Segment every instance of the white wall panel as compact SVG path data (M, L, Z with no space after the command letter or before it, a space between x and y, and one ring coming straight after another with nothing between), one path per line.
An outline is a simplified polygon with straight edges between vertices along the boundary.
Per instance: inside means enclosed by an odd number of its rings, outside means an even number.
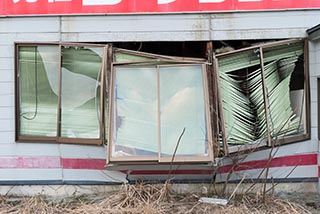
M13 82L14 80L14 71L13 69L7 70L9 69L1 69L0 67L0 82ZM2 103L0 103L0 107L2 104ZM1 94L0 96L1 98ZM2 102L2 100L0 101Z
M275 178L273 179L282 178L315 178L319 177L317 172L318 166L316 165L311 165L309 166L301 166L295 167L297 166L285 167L279 167L269 168L268 178ZM235 180L240 180L245 177L245 179L254 179L258 178L259 175L263 169L252 169L254 170L237 171L231 175L230 180L230 181ZM215 181L219 182L223 181L227 178L228 174L229 173L226 173L222 174L218 174L216 178L217 180ZM261 179L265 178L265 174L266 170L265 169L263 173L261 177Z
M156 35L158 31L159 32L165 32L188 31L202 31L210 29L210 25L208 15L165 15L136 15L130 16L126 15L118 16L99 16L65 17L62 18L62 25L61 32L89 32L91 33L96 32L155 32Z
M64 169L63 172L63 177L64 181L68 181L69 180L73 181L77 180L82 181L80 180L87 181L95 181L114 182L126 182L126 175L120 172L113 171L97 170L82 170L68 169Z
M0 45L1 50L0 55L1 58L11 58L13 61L14 57L14 48L13 48L14 43L12 40L12 44ZM0 38L2 38L1 34L0 33ZM1 69L3 69L2 67L1 65Z
M14 83L12 82L0 82L0 95L11 95L15 94L13 93L14 89Z
M13 72L14 68L14 58L12 57L0 57L0 61L1 69L8 70L12 70ZM1 49L1 45L0 47ZM11 47L12 49L12 46Z
M61 157L66 158L85 158L102 159L106 159L106 147L104 146L99 146L79 145L74 145L66 144L62 144L61 143L60 148Z
M9 107L7 106L13 107L14 105L14 95L0 95L0 101L1 99L0 106L3 107Z
M0 135L1 133L1 132L14 131L14 121L11 119L4 119L0 118Z
M11 105L11 107L1 107L0 105L0 118L5 119L14 119L14 109Z
M18 156L18 157L22 156L27 157L29 156L34 157L38 156L53 157L60 157L59 146L58 144L44 144L36 143L38 144L30 143L8 143L6 144L0 144L0 157L3 156Z
M59 17L27 17L29 18L23 17L16 17L14 18L1 18L0 21L0 32L7 33L11 32L14 33L19 33L32 32L36 33L49 32L55 32L59 31Z
M61 169L21 169L17 168L15 169L0 169L0 182L3 181L13 181L18 180L16 181L23 180L36 180L34 181L41 180L62 180L62 174Z
M13 131L4 131L0 132L0 144L14 144L15 132ZM9 153L7 150L4 150L4 152ZM1 145L0 147L1 149Z
M0 33L1 40L0 41L0 45L7 46L11 46L15 43L13 42L48 42L59 41L60 39L60 34L58 30L55 32L46 32L44 31L36 33L29 32L11 33ZM36 21L34 25L38 24L37 23Z

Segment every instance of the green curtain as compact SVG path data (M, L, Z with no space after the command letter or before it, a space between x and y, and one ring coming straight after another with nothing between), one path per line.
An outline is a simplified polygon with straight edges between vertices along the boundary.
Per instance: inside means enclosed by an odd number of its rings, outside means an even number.
M57 133L58 86L59 47L57 46L20 46L18 52L18 62L19 82L20 104L20 136L26 136L51 137L55 137Z
M242 144L251 143L262 138L266 137L267 133L266 117L264 107L264 100L261 76L260 54L258 49L254 49L223 56L218 58L218 67L220 74L220 79L222 99L226 130L227 140L229 144ZM263 49L265 78L266 82L269 114L268 119L270 123L271 133L273 138L283 135L292 134L299 132L301 122L297 116L293 114L290 98L290 82L291 76L296 66L295 65L299 56L303 55L303 42L297 42L286 44Z

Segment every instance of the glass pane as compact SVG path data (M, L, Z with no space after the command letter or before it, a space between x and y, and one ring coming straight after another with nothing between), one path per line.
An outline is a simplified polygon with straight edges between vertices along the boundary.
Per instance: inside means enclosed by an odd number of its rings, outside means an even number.
M157 116L157 75L156 68L117 67L115 70L114 93L113 129L112 144L112 157L131 156L157 156L158 152L158 139Z
M274 139L287 135L297 134L305 133L306 118L305 113L305 88L304 84L305 80L304 75L304 65L303 42L298 42L264 49L264 54L267 64L265 61L265 72L269 106L269 119L271 135Z
M181 140L175 156L208 156L207 130L206 123L206 119L205 102L203 81L202 66L175 66L173 67L160 67L160 101L161 145L161 156L166 157L173 155L179 137L185 127L185 132Z
M59 51L59 46L26 46L24 47L20 46L18 51L19 77L20 109L20 135L25 136L30 136L55 137L57 133L58 83Z
M62 47L62 57L61 80L61 137L72 138L77 138L100 139L100 88L101 84L100 84L102 60L103 48L81 47Z

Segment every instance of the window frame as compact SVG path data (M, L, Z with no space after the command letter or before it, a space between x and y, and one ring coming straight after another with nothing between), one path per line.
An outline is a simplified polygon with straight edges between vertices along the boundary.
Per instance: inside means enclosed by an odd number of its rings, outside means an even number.
M251 150L255 150L261 148L268 148L276 146L309 140L311 136L311 126L310 103L310 91L309 68L309 56L308 41L302 37L297 39L292 39L282 40L274 42L270 42L263 44L240 49L235 50L230 52L213 55L213 70L215 74L215 81L218 85L214 88L217 90L216 96L217 96L219 112L219 118L222 124L219 124L222 135L222 146L221 150L223 151L224 156L227 156L237 152L243 152ZM306 122L305 127L305 133L291 136L285 136L278 139L271 139L270 132L270 128L267 124L268 134L267 139L261 139L259 143L247 144L240 145L234 146L229 146L227 141L222 99L221 93L219 68L218 67L218 58L239 53L246 51L255 49L259 49L262 54L260 54L260 65L261 71L262 85L264 92L264 101L267 95L265 94L266 90L264 72L264 66L263 49L267 48L271 48L279 45L283 45L296 42L300 42L298 41L303 42L304 64L304 90L305 102L304 106L306 110L305 111ZM267 104L265 101L265 107L264 109L268 111ZM220 145L216 145L220 147ZM220 143L216 142L218 144Z
M228 155L237 152L246 151L259 148L264 148L308 140L311 136L310 88L309 65L309 54L308 41L302 38L277 41L235 50L230 52L214 55L212 45L211 49L208 53L208 60L200 58L181 57L167 56L140 52L117 48L113 48L111 44L74 43L70 42L18 42L14 43L14 69L15 111L15 140L21 142L39 142L56 143L79 144L100 145L108 141L107 153L108 153L107 163L112 162L128 162L133 163L150 162L167 163L172 159L160 160L160 151L157 158L146 158L142 157L125 160L111 158L111 135L112 121L113 98L114 66L139 66L140 64L157 62L166 63L177 63L174 65L203 64L202 74L204 89L206 121L207 130L211 134L208 137L208 144L210 160L213 161L214 155L219 149L223 151L224 155ZM274 140L263 141L256 144L247 144L236 146L228 146L226 139L226 133L225 124L222 107L222 101L219 75L218 62L219 57L254 49L259 49L270 48L278 45L282 45L299 41L303 42L304 60L304 90L305 102L304 106L305 110L305 133L291 136L287 136ZM61 137L61 78L62 56L62 46L73 46L96 47L103 48L103 53L101 69L100 87L100 119L99 123L100 131L99 139L75 138L71 138ZM57 110L57 136L53 137L35 136L26 136L20 135L20 97L19 88L20 84L19 79L19 47L28 46L41 46L39 45L54 46L59 46L59 52L58 86L59 90ZM147 57L147 60L128 61L116 62L115 55L117 52L140 57ZM173 162L209 162L209 161L189 158L191 157L187 157ZM212 133L214 130L220 130L223 137L223 148L220 148L218 137L218 133ZM260 67L263 62L263 56L260 55ZM165 64L156 66L167 66ZM209 47L211 42L207 42ZM212 97L208 95L211 93ZM261 72L263 73L263 67Z
M106 62L108 45L93 44L83 43L54 42L50 43L39 43L31 42L29 43L21 42L14 43L15 48L14 52L15 56L14 60L15 80L15 140L19 142L42 142L55 143L78 144L99 145L103 144L104 132L104 98L105 84ZM100 132L99 134L99 138L94 139L88 138L73 138L61 137L61 82L62 74L61 76L62 68L62 46L83 47L91 47L102 48L101 74L99 84L100 82L100 115L99 128ZM20 134L20 127L21 123L20 112L20 85L19 50L20 47L32 47L34 46L57 46L59 58L57 74L58 78L58 92L57 115L57 123L56 121L57 129L56 128L57 133L55 137L37 136L25 136Z
M188 66L201 65L201 70L203 85L203 89L205 113L205 121L207 130L207 134L208 154L206 157L197 156L189 157L191 156L171 157L161 157L161 150L160 134L159 130L161 129L160 120L159 106L157 108L157 124L158 122L157 128L158 132L157 141L157 156L139 156L117 157L112 157L112 145L113 147L112 137L114 132L113 128L114 114L113 115L115 101L114 96L115 68L118 67L128 67L132 66L137 67L149 67L146 65L139 66L139 64L154 62L156 61L152 60L125 62L113 62L111 68L111 72L109 92L110 92L108 97L109 103L109 118L108 125L109 129L108 136L107 160L107 164L114 163L135 163L137 164L149 162L150 163L171 163L169 162L181 163L185 162L192 163L206 163L213 162L214 157L213 152L212 134L211 121L211 117L209 108L209 93L207 75L208 70L206 65L205 60L198 58L189 58L185 60L179 57L170 57L166 58L165 56L157 55L147 55L132 51L124 51L127 52L132 53L137 56L144 56L160 58L160 61L171 63L173 62L176 64L169 64L157 65L151 66L156 68L157 74L157 105L159 105L159 82L159 77L160 67L175 66Z

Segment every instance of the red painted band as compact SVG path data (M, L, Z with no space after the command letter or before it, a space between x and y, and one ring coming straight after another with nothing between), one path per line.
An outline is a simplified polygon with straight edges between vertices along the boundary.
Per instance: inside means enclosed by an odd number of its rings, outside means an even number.
M291 156L280 157L272 159L269 165L271 167L279 167L298 166L317 165L317 154L305 154L301 155ZM267 166L268 160L258 160L252 161L244 162L235 167L234 166L234 171L241 171L246 170L259 169L263 168ZM169 170L135 170L130 172L131 175L160 175L169 174ZM212 174L214 170L175 170L170 173L173 174ZM218 174L227 173L232 169L233 165L226 165L219 168L217 172Z
M85 159L67 158L61 158L62 168L65 169L88 169L103 170L105 169L106 161L105 159Z
M317 165L317 154L304 154L302 155L288 156L275 158L270 161L269 166L270 167L278 167L295 166L316 165ZM254 161L250 161L242 163L234 167L234 171L238 171L256 169L264 168L268 165L268 160L256 160ZM230 165L226 165L228 166L223 166L218 169L218 173L225 173L229 172L232 168L234 166Z
M79 14L121 14L144 13L169 13L184 12L237 11L260 10L294 9L320 8L320 4L319 0L240 0L187 0L134 0L0 0L0 15L4 16L27 15Z
M4 169L13 168L20 168L47 169L56 168L69 169L82 169L105 170L106 159L69 158L48 157L0 157L0 168ZM304 154L302 155L289 156L274 158L270 163L270 167L302 166L313 165L317 165L317 154ZM267 164L267 160L258 160L254 161L250 161L242 163L234 168L235 171L249 170L254 169L264 168ZM129 172L132 175L159 175L168 174L170 170L134 170ZM171 171L171 174L200 174L205 175L212 174L214 170L206 170L190 169L188 170L175 170ZM233 168L231 164L226 166L222 166L218 169L218 173L226 173ZM320 175L320 166L319 168L319 177Z

